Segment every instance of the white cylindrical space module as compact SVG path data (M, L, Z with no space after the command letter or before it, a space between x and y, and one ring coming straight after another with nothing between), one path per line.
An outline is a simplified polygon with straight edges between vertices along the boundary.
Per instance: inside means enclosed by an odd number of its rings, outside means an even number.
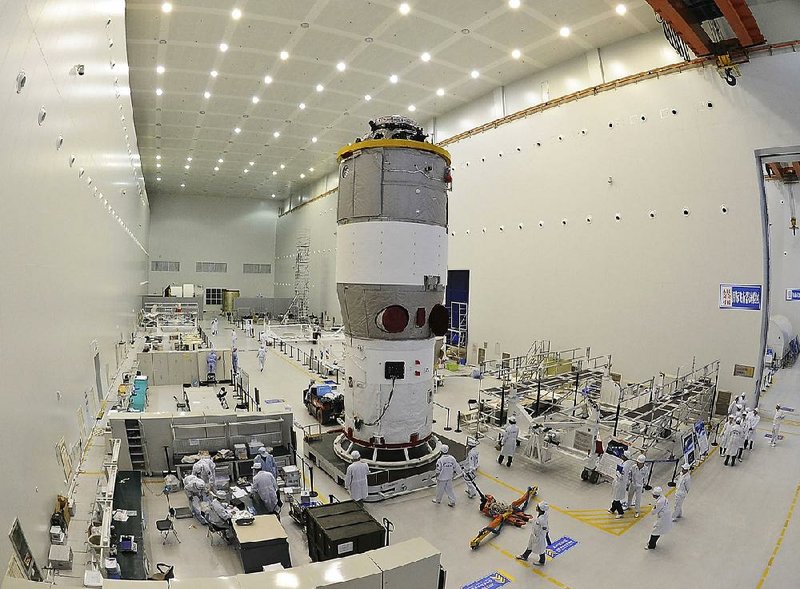
M415 121L395 115L370 122L371 133L338 151L339 172L336 282L345 330L345 380L340 384L345 400L344 432L334 443L337 454L348 461L352 450L358 450L367 463L388 468L403 468L429 462L439 456L439 441L432 435L435 337L446 334L449 324L447 309L442 305L447 274L448 211L447 194L451 184L450 157L446 150L425 141L425 134Z

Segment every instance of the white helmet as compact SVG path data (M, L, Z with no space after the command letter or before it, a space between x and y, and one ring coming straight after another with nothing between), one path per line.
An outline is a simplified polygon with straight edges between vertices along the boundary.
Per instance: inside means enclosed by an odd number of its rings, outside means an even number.
M540 511L545 512L549 509L549 504L545 501L540 501L537 506Z
M508 422L512 424L515 424L516 422L516 417L512 416L508 418Z
M636 458L637 463L645 463L646 459L645 455L641 454Z
M479 444L477 439L471 436L468 436L466 442L466 446L470 448L475 447Z
M255 461L252 466L252 469L255 470L260 470L262 469L262 465L261 462Z
M441 446L441 450L442 454L447 454L449 451L449 447L446 443Z
M359 451L352 451L351 454L351 458L355 461L356 461L360 460L361 456Z
M662 487L658 486L652 489L652 491L653 495L657 497L662 495L663 493Z

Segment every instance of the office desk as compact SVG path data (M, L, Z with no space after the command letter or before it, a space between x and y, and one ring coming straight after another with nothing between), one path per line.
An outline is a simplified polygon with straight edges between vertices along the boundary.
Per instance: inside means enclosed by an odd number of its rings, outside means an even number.
M117 540L123 535L132 535L138 546L138 551L134 553L118 552L117 559L121 573L121 578L125 580L145 580L147 576L144 564L145 553L144 551L142 497L141 472L137 471L118 471L114 491L113 510L121 509L136 512L136 514L129 517L127 521L112 521Z
M261 572L264 565L280 563L286 568L292 567L291 563L287 535L279 520L273 515L259 515L254 518L253 524L246 526L241 526L234 523L233 529L240 547L240 556L245 573Z

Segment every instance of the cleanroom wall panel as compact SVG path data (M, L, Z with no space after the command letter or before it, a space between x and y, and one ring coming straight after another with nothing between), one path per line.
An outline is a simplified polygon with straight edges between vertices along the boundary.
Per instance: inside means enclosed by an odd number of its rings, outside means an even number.
M168 285L189 283L216 288L239 289L242 297L273 297L275 236L276 232L277 204L270 199L228 198L172 195L155 198L151 204L153 210L150 240L151 260L180 261L180 272L149 271L148 293L162 293ZM206 261L227 263L227 273L196 272L197 261ZM242 273L244 264L273 264L272 273Z
M0 243L3 253L0 262L0 369L4 375L0 444L6 451L0 488L5 503L0 513L0 530L7 531L18 516L40 569L46 565L49 540L46 529L56 496L67 492L64 470L56 457L55 445L63 436L75 468L81 449L81 431L90 432L99 407L93 357L99 352L101 383L106 389L116 370L115 344L132 331L146 274L149 210L138 163L138 151L128 87L124 2L81 0L22 1L4 2L0 28L3 49L0 58L0 149ZM8 562L12 544L0 541L0 562ZM26 76L26 85L18 93L14 82L22 70ZM83 75L77 75L76 64L84 65Z
M755 149L795 143L800 130L800 106L794 98L800 91L800 80L786 74L800 68L800 55L789 53L755 59L743 67L739 86L728 87L711 67L636 84L550 110L448 146L456 166L450 216L450 267L470 269L470 360L475 360L477 348L487 342L487 359L505 352L524 354L533 339L548 338L556 348L591 345L593 354L614 354L614 370L628 380L638 380L698 363L722 359L720 387L729 390L753 390L754 380L732 376L733 364L759 365L762 312L719 310L719 283L763 284L764 276L761 203Z

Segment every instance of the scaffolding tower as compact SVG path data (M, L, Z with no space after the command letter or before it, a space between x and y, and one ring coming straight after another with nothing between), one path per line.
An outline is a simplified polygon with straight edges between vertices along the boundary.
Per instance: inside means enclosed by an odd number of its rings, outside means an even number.
M309 313L310 257L310 234L306 231L299 234L297 238L294 279L295 280L294 293L294 297L283 319L283 323L288 323L290 316L296 323L307 323L309 320Z
M467 350L468 330L468 303L453 301L450 304L450 325L448 331L448 345L450 349L454 349L459 357L466 357Z

